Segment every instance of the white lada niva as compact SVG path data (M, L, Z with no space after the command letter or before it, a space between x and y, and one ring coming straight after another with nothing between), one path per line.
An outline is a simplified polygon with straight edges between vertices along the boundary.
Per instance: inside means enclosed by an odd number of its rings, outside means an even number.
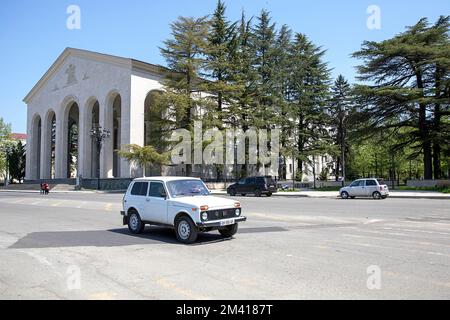
M199 232L206 232L218 230L223 237L231 237L237 233L239 222L246 221L246 217L242 216L242 211L240 202L210 195L209 190L201 179L184 177L148 177L133 180L123 198L123 224L128 226L131 233L138 234L143 232L146 224L171 227L175 229L176 236L179 241L185 243L195 243Z

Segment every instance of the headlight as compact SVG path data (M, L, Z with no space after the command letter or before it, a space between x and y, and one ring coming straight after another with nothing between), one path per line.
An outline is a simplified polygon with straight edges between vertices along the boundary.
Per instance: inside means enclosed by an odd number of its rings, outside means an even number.
M240 209L236 209L235 211L235 215L238 216L240 216L241 212L241 210Z
M206 221L207 219L208 221L208 213L206 212L202 212L201 216L202 220Z

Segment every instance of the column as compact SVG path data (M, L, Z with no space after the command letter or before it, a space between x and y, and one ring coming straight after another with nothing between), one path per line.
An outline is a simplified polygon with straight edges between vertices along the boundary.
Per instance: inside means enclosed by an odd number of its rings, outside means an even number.
M67 145L65 145L65 141L64 136L67 136L67 133L64 133L64 117L62 116L62 112L56 116L56 126L55 149L55 178L59 179L63 179L67 177L66 170L67 172Z
M91 138L90 133L92 118L92 111L86 106L82 106L84 107L79 107L79 114L78 153L78 175L82 175L83 178L91 177Z
M106 104L99 104L100 120L100 125L103 130L108 130L111 132L111 136L106 138L102 141L102 145L100 155L100 178L111 178L113 175L113 124L112 118L113 106L109 106Z
M30 117L31 111L30 113L30 109L28 109L27 118L27 131L26 152L26 168L25 166L26 175L25 179L27 180L31 180L32 178L31 169L32 149L31 147L32 143L32 125Z
M40 172L40 179L51 179L51 126L52 124L51 119L48 118L48 112L47 116L43 119L41 137L41 158L40 163L41 167Z

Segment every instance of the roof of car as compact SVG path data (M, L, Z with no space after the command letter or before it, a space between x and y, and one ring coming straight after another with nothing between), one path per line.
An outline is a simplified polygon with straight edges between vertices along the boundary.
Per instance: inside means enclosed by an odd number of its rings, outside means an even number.
M132 181L154 181L156 180L166 182L170 181L183 180L200 180L200 178L190 177L171 176L154 176L150 177L147 177L137 178Z

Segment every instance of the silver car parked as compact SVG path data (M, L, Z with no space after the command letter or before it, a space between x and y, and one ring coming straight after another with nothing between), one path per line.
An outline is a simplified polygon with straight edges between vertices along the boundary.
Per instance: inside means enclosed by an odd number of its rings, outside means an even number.
M357 197L372 197L375 199L386 199L389 195L389 190L387 185L380 179L370 178L365 179L359 179L354 181L348 186L340 189L339 193L342 199L346 199L350 198L353 199Z

